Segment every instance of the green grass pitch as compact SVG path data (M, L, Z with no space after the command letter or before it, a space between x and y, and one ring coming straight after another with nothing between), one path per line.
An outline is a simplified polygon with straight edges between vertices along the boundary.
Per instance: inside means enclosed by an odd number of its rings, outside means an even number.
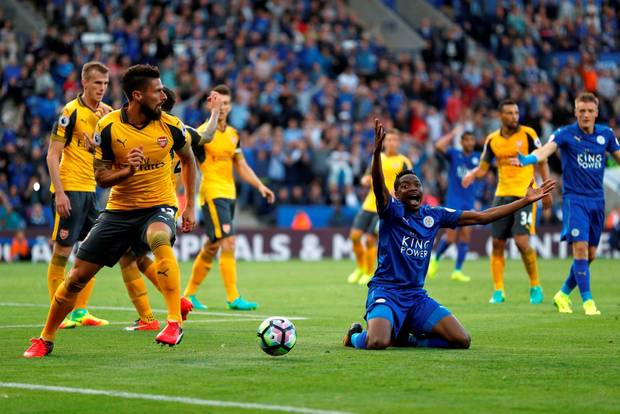
M0 265L0 384L8 382L73 387L150 394L361 413L499 413L506 412L617 413L620 409L620 260L599 260L592 265L592 291L602 316L585 318L577 291L572 294L575 311L572 315L557 314L550 299L561 285L571 262L545 259L539 262L545 296L543 305L529 305L527 277L520 261L508 261L506 272L507 304L490 305L491 284L487 260L466 262L465 271L474 278L469 285L450 281L448 277L454 262L443 261L437 278L428 283L429 293L457 316L473 337L471 350L396 349L374 352L343 348L341 338L352 321L362 321L366 287L346 285L345 279L353 265L350 261L239 263L239 286L243 295L260 303L259 311L244 313L226 311L222 284L216 265L199 292L199 297L210 306L208 313L191 315L182 344L174 348L155 346L153 332L128 333L121 328L137 317L133 311L113 309L92 309L94 314L117 324L101 328L80 328L59 333L53 354L43 360L27 360L21 357L30 337L38 335L48 309L41 306L47 303L46 266L26 264ZM218 412L229 413L270 412L260 408L199 407L179 402L163 402L0 387L0 413L55 413ZM258 348L255 331L261 319L269 314L308 318L295 321L299 340L291 353L283 357L269 357ZM90 306L131 307L117 267L99 273ZM150 286L151 304L158 309L164 308L161 296ZM183 286L191 270L191 263L182 263Z

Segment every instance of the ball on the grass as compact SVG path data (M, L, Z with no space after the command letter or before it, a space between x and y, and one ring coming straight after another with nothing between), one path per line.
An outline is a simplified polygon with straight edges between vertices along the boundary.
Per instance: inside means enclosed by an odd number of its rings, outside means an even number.
M276 356L280 356L286 354L294 347L297 338L296 329L292 322L285 318L276 316L265 319L259 326L257 330L257 334L260 348L269 355Z

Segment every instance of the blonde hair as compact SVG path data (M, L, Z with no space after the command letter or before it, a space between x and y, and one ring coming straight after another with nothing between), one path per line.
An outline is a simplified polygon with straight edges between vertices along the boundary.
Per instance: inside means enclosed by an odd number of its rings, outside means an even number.
M81 79L88 80L92 71L96 71L104 75L109 73L109 69L103 63L96 61L92 61L87 63L83 66L81 74Z
M585 92L578 95L575 100L575 104L576 106L578 102L585 102L583 103L591 102L595 103L598 107L599 102L598 98L592 93L588 92Z

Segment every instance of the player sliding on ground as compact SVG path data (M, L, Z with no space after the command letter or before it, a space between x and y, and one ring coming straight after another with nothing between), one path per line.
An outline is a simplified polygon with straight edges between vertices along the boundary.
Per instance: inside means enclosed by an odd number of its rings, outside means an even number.
M381 161L381 148L386 134L382 125L375 119L375 146L373 155L372 176L378 212L380 219L379 235L378 268L370 282L366 306L367 331L355 322L342 340L345 346L366 349L384 349L391 345L445 348L469 348L471 340L469 335L456 318L444 307L428 296L423 288L434 240L439 229L443 227L454 228L460 226L487 224L511 214L549 194L555 186L555 181L546 180L539 189L534 189L531 182L524 197L510 203L482 211L460 211L438 207L422 206L423 189L421 181L412 171L404 171L398 174L394 183L395 198L391 197L388 189L384 183Z
M612 129L595 123L598 112L598 100L592 93L583 93L575 99L575 114L577 122L560 128L551 135L549 141L541 148L526 156L518 153L518 160L513 160L514 164L525 166L538 163L546 159L558 149L561 149L561 156L563 184L563 227L560 239L571 243L574 260L567 278L562 287L553 298L554 304L560 313L573 313L569 295L577 285L582 298L585 314L589 316L600 315L591 295L589 265L595 258L605 218L605 206L603 181L607 151L620 163L620 145Z

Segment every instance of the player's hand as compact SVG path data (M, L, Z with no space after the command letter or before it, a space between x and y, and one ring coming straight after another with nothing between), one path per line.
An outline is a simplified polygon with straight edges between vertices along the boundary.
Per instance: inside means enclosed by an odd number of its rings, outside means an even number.
M194 228L196 223L196 219L194 209L192 208L185 208L185 209L182 214L182 222L181 229L183 233L191 232Z
M462 182L461 183L464 188L468 188L473 182L475 179L475 175L474 171L470 171L462 178Z
M552 204L553 202L551 194L549 194L542 198L542 200L543 210L549 210L552 208Z
M55 194L55 207L57 212L61 218L66 218L70 216L71 208L71 204L69 199L66 194L62 191L57 191Z
M525 198L528 202L532 203L537 201L542 198L548 196L552 192L555 187L556 181L549 179L543 182L543 184L538 188L534 188L534 184L535 182L533 178L528 186Z
M370 187L372 183L372 179L370 175L365 175L361 178L360 182L363 186Z
M258 189L259 192L263 198L266 198L268 203L270 204L274 203L275 199L275 195L267 186L263 185L261 185Z
M511 157L507 159L509 166L521 167L523 166L520 161L517 157Z
M222 102L221 97L219 93L215 91L211 91L208 97L207 98L207 107L209 110L220 111L221 109Z
M95 115L100 119L111 111L110 108L105 105L100 104L95 111Z
M84 145L87 151L94 154L96 151L96 146L93 141L88 134L84 133L82 133L83 138L84 142Z
M142 163L144 159L143 146L132 148L129 152L127 157L127 161L132 171L135 172L139 167Z
M377 118L375 118L375 149L377 148L381 149L382 147L383 142L385 138L386 134L385 128L383 126Z

